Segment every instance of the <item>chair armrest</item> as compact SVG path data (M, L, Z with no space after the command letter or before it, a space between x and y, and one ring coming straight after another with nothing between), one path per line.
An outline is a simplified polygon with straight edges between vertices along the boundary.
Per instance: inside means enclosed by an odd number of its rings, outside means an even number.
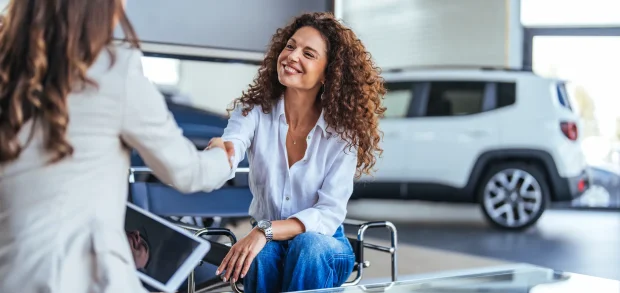
M209 251L205 256L203 259L206 262L214 265L219 266L223 260L230 250L230 247L224 244L210 241L211 247Z
M397 231L395 225L388 221L378 221L366 222L348 219L343 222L346 225L358 226L357 239L349 237L349 241L353 247L356 256L357 270L357 277L352 281L347 283L343 286L351 286L356 285L361 281L363 274L363 270L370 265L364 258L364 248L367 248L388 253L391 255L391 274L392 282L397 281ZM390 231L391 245L390 247L382 246L369 243L365 243L365 234L368 229L374 229L377 228L385 228Z
M233 246L237 240L234 234L229 229L221 228L211 228L197 229L190 225L176 223L176 224L189 230L193 232L196 236L200 237L204 235L219 235L228 236ZM230 249L230 247L220 243L209 241L211 245L211 249L207 253L203 259L203 261L216 265L220 264ZM195 278L194 271L192 271L188 278L188 293L194 293L196 289Z

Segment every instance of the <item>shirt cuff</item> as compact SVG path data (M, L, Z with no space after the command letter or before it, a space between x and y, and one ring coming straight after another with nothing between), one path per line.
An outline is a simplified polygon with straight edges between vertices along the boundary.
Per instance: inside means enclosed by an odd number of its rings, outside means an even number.
M303 224L305 228L305 232L314 232L325 235L329 235L326 230L321 220L322 216L321 211L315 208L308 208L297 213L289 217L288 219L295 218L299 220Z

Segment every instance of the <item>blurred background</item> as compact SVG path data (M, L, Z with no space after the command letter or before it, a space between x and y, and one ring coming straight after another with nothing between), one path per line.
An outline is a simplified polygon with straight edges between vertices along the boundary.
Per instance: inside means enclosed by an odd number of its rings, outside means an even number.
M617 88L620 66L620 0L348 0L336 1L276 0L248 1L160 0L128 0L127 11L143 42L145 74L159 86L186 135L202 149L211 137L219 135L226 124L226 107L252 82L272 33L301 12L331 11L356 32L383 71L388 91L384 103L389 108L381 124L384 133L384 157L380 160L376 176L360 181L349 205L349 218L361 220L390 220L396 223L400 234L400 271L402 275L429 273L502 264L525 263L620 280L620 120L620 99ZM246 218L200 219L207 225L227 226L242 235L250 229ZM388 279L388 261L382 255L371 255L374 264L365 272L376 280ZM492 183L502 188L506 193L512 183L527 192L513 195L531 205L522 210L511 195L484 188ZM501 208L510 209L516 222L510 225L508 213ZM539 200L527 201L527 193L540 195ZM379 232L373 235L379 243L387 237ZM234 184L245 184L238 177ZM136 156L134 166L142 163Z
M620 13L615 13L620 7L620 0L571 1L551 0L478 0L456 1L447 0L331 1L287 1L266 0L253 2L184 0L182 5L164 0L130 0L127 10L145 45L148 57L144 58L145 73L177 102L208 111L216 115L226 115L225 109L233 98L238 97L255 76L262 55L273 32L299 13L311 11L332 11L356 32L384 71L431 67L486 67L530 70L540 76L565 80L573 111L580 117L579 142L592 172L594 185L585 195L571 204L576 207L620 208L620 104L614 82L620 71L620 58L615 53L620 50ZM384 102L389 109L387 115L399 107L398 97L388 99Z
M617 87L620 76L620 0L262 0L258 1L158 0L127 0L127 11L142 41L144 73L161 89L176 120L199 149L205 147L211 137L219 136L226 125L226 106L251 84L272 34L302 12L330 11L355 31L383 71L388 91L384 102L388 109L382 122L384 154L374 178L363 178L357 185L349 205L349 218L360 220L391 220L399 229L399 268L402 276L506 264L525 263L620 280L620 95ZM191 219L207 226L226 226L242 236L250 227L246 217ZM388 280L388 258L370 253L372 266L365 272L372 280ZM379 243L387 242L387 236L378 231L371 236ZM243 187L245 183L242 176L230 184ZM142 165L141 159L134 154L133 165ZM242 202L238 209L246 211L248 202Z

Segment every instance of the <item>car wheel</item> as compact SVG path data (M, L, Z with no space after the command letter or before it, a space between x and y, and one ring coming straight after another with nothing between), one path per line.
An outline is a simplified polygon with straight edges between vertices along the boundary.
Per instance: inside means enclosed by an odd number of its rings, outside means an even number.
M478 193L479 200L483 213L488 221L496 227L508 230L521 230L527 228L536 223L545 210L550 198L550 190L543 172L536 166L523 163L505 163L492 166L482 179Z

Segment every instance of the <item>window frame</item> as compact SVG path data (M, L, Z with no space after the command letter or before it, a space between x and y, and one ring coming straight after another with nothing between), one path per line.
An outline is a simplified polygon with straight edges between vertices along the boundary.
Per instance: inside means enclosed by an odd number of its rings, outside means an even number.
M414 101L416 97L415 88L415 81L395 81L391 82L386 80L385 85L387 92L386 97L390 91L403 90L409 89L410 93L409 100L406 106L407 110L404 117L393 117L395 116L387 117L385 116L380 119L383 120L394 120L411 118ZM397 85L396 87L392 87L389 85ZM388 108L386 112L390 110ZM385 95L384 100L385 102Z
M381 120L407 119L410 118L433 118L460 117L476 115L495 110L515 105L517 103L518 91L518 80L489 81L481 80L469 80L443 79L441 80L395 81L393 82L387 81L386 86L390 90L394 90L387 86L388 84L411 84L411 98L409 102L407 113L405 117L385 117ZM426 112L430 95L431 84L435 82L472 82L484 84L484 94L480 112L462 115L438 116L426 116ZM514 101L510 104L500 106L498 103L499 95L499 84L514 84ZM407 87L397 87L398 90L402 89Z
M495 82L492 82L480 80L451 80L448 79L444 80L437 80L420 82L420 86L419 95L415 97L418 101L412 104L416 105L418 109L412 109L413 117L424 118L463 117L481 114L492 110L496 109L497 100L496 98L497 92L496 90L497 86ZM432 87L432 83L440 83L448 83L452 82L459 83L478 83L483 84L483 95L479 112L460 115L428 116L426 116L428 103L430 98L430 91Z
M522 63L523 69L529 70L533 70L533 52L534 38L537 36L567 36L586 37L590 36L607 37L616 37L620 36L620 27L530 27L524 28L523 39L523 58Z

